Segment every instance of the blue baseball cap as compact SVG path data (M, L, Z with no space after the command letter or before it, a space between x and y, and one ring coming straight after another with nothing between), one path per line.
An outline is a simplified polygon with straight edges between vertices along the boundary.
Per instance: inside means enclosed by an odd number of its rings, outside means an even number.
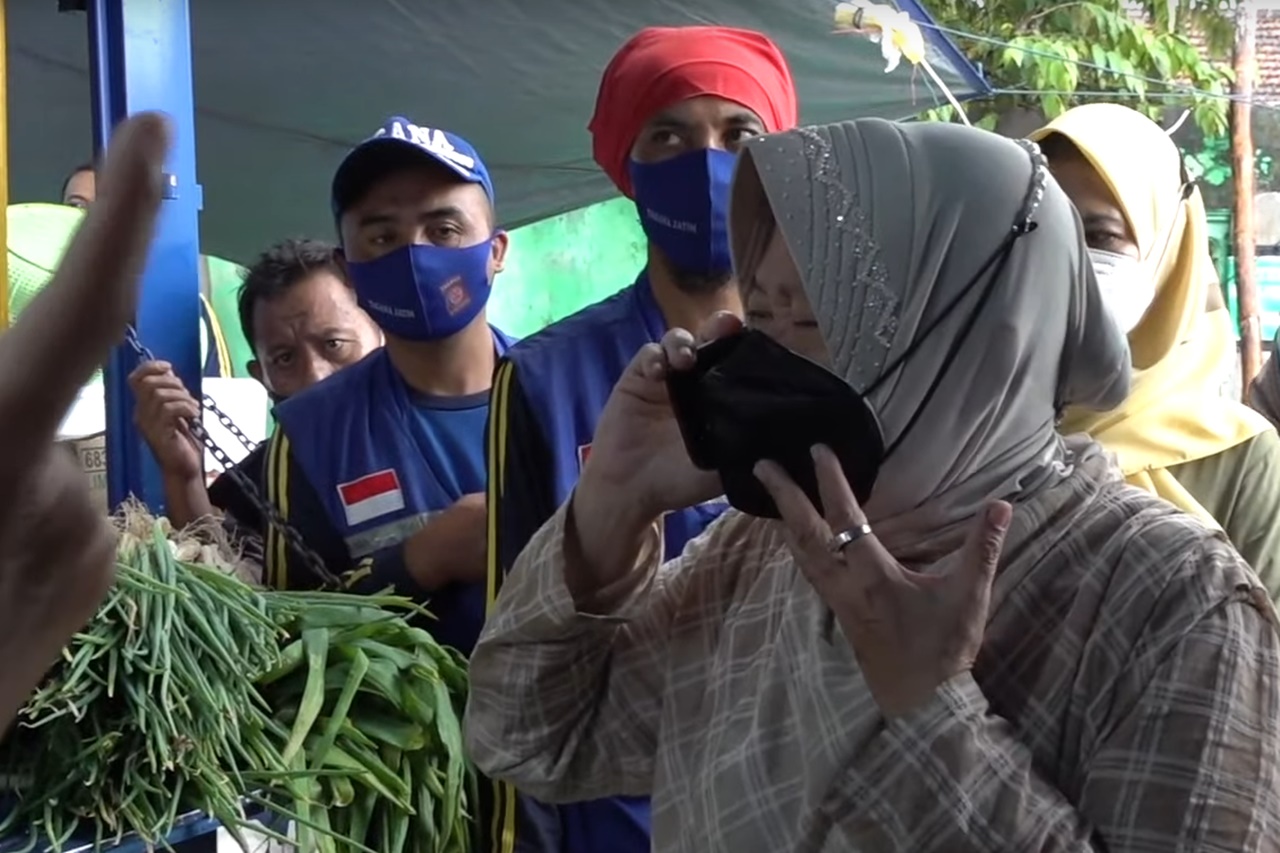
M462 137L444 130L419 125L401 116L394 116L370 137L350 151L335 172L331 192L332 211L337 218L375 183L389 173L421 161L442 165L466 182L480 184L492 204L495 197L489 173L475 148Z

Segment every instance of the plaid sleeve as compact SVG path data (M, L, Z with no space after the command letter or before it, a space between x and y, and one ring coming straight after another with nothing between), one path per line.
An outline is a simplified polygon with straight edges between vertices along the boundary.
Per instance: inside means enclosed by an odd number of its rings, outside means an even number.
M471 688L466 719L466 734L471 757L485 774L509 782L522 792L549 803L575 802L611 796L647 796L651 794L668 662L669 629L675 616L697 618L691 607L716 607L715 596L691 602L696 577L733 574L733 564L759 556L754 544L723 518L687 546L680 558L661 565L662 537L656 523L642 550L629 591L616 584L608 590L607 599L622 602L607 612L592 606L589 613L580 612L563 579L567 503L535 534L507 579L471 660ZM736 547L724 547L731 537Z
M1080 677L1099 680L1091 702L1108 721L1103 730L1078 732L1086 746L1077 771L1051 783L1062 768L1038 768L1010 725L994 713L974 679L966 673L945 684L925 708L887 723L868 749L859 752L840 786L836 833L853 849L932 851L1012 850L1142 852L1280 850L1280 824L1274 756L1280 748L1275 721L1280 711L1278 644L1270 603L1255 582L1243 582L1226 598L1180 622L1173 611L1151 621L1131 658L1114 656L1114 669L1105 680L1086 672ZM1208 589L1180 587L1169 599L1204 605ZM1104 628L1096 635L1123 648L1117 634ZM1212 577L1218 568L1212 559L1194 567Z

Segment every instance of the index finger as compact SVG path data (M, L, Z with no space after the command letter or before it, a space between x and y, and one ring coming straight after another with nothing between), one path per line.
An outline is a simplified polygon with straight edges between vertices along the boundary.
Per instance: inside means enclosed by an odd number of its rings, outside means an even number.
M627 371L648 381L662 381L666 375L666 360L661 345L657 343L647 343L639 349L628 366Z
M801 550L814 555L819 553L825 548L830 537L830 529L801 487L797 485L781 466L769 460L762 460L755 465L753 473L773 498L783 521L791 533L797 547Z
M663 335L660 343L664 358L668 366L674 371L686 371L692 369L696 363L696 342L693 335L683 328L672 328Z
M34 299L11 329L0 337L0 432L4 437L4 451L16 460L31 455L33 446L49 441L82 387L119 342L136 309L139 280L162 198L162 171L171 140L168 122L157 113L142 113L123 122L113 136L98 183L99 195L72 241L52 280Z
M164 361L154 360L141 362L130 374L128 378L131 385L146 378L160 376L167 374L172 372L172 367L170 363Z

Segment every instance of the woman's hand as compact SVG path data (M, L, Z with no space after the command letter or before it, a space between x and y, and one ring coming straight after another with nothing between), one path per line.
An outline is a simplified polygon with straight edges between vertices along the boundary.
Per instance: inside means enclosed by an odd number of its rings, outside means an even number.
M712 316L695 337L683 329L670 329L660 343L646 345L637 353L614 389L602 413L593 440L590 456L582 474L578 492L625 493L626 499L650 518L715 498L723 492L717 474L696 469L689 459L679 428L672 411L666 381L670 372L691 369L695 363L695 348L700 344L736 333L743 327L740 319L726 312Z
M863 534L866 518L854 497L835 454L820 445L812 451L826 519L819 514L803 492L776 463L761 462L755 473L776 501L787 531L789 544L800 569L832 611L854 651L869 688L885 716L902 716L928 702L938 687L953 676L972 669L984 635L992 583L1011 516L1011 505L995 500L976 518L958 563L938 574L919 574L902 567L880 544L872 531ZM837 536L848 532L851 541L841 547Z
M0 728L6 726L67 641L91 617L114 578L116 537L113 527L91 501L88 481L67 449L54 445L57 429L80 390L123 337L136 309L139 281L161 201L163 167L171 139L167 123L156 114L144 114L124 121L113 135L99 183L100 192L50 282L0 340L0 481L6 489L0 496L0 654L7 663L0 679Z
M713 316L700 331L697 339L682 328L669 331L658 344L648 344L637 353L611 394L598 423L588 459L574 493L569 516L566 583L581 607L603 590L627 579L634 567L648 529L664 512L682 509L714 498L723 492L717 473L698 470L690 461L668 397L666 379L670 372L694 367L696 345L739 332L742 320L726 312Z

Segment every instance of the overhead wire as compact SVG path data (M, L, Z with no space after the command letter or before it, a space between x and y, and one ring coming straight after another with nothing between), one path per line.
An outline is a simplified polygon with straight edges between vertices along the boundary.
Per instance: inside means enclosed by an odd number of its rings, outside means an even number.
M1085 59L1071 59L1058 53L1018 44L999 38L977 34L927 21L917 21L918 26L938 32L952 38L1017 51L1027 55L1069 64L1096 71L1104 75L1136 81L1155 86L1163 87L1168 91L1139 93L1135 92L1091 90L1038 90L1019 88L1001 88L991 90L985 97L1004 95L1028 96L1095 97L1149 99L1201 98L1222 100L1247 104L1252 108L1280 109L1280 105L1272 104L1254 97L1245 98L1231 92L1217 92L1174 81L1165 80L1140 74L1127 74Z

